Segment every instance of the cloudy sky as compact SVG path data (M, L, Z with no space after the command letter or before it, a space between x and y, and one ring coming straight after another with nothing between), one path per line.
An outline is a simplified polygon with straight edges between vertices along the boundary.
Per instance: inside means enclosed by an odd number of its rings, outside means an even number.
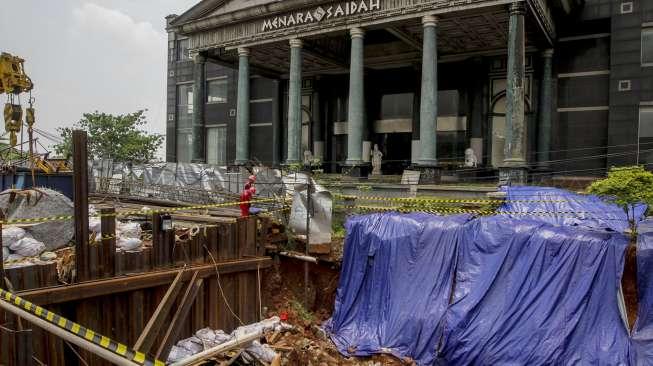
M165 16L172 13L181 14L200 0L3 0L0 15L0 51L12 53L25 59L27 72L35 84L33 94L36 98L37 122L41 129L55 133L57 127L70 125L79 120L83 113L97 110L109 113L126 113L148 108L149 130L160 133L165 133L165 107L166 47Z

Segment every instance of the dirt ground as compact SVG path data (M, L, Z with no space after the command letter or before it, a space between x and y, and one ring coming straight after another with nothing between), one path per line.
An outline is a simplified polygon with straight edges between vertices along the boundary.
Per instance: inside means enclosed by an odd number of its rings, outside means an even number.
M309 264L309 278L308 305L304 306L304 262L292 259L280 259L272 268L267 271L263 285L263 297L266 301L267 316L287 316L287 322L293 325L295 329L278 336L270 342L277 351L283 354L282 365L332 366L337 365L364 365L375 366L406 365L411 363L401 361L390 355L381 355L365 358L352 357L348 358L341 355L320 327L332 315L340 269L334 264Z

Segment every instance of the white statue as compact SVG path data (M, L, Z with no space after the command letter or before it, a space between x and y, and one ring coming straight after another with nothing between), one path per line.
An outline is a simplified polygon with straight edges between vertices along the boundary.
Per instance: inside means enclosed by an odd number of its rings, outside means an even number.
M303 155L303 162L305 166L310 166L313 160L313 155L311 151L309 150L305 150Z
M372 175L381 175L382 173L381 169L383 153L378 149L378 145L374 143L374 147L370 154L371 154L372 159L372 166L373 168Z
M478 166L478 160L476 156L475 151L471 148L467 148L465 151L465 161L464 166L467 167L472 167L474 168Z

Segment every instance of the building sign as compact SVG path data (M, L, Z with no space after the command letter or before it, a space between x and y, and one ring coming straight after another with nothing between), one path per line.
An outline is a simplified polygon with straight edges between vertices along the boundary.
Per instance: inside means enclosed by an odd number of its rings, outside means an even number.
M358 14L371 12L380 9L380 0L359 0L357 1L350 1L339 3L334 5L322 6L309 10L296 12L289 15L277 16L263 21L262 31L266 31L284 28L302 24L317 23L326 20L350 16Z

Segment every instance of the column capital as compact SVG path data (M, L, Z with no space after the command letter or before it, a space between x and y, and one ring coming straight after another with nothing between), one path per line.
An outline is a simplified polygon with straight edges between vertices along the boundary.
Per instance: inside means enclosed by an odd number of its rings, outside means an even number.
M240 57L246 57L250 56L250 49L245 47L239 47L237 50L239 58Z
M547 58L552 58L552 57L554 53L554 49L550 48L550 49L543 50L541 53L542 57Z
M437 26L438 22L438 20L437 16L433 15L426 15L422 17L422 21L423 27L427 27L431 26L433 27Z
M350 35L352 39L357 38L364 38L365 31L362 28L356 27L350 29Z
M526 8L525 10L525 5L523 1L518 1L511 3L509 6L509 11L510 15L521 15L525 14Z
M291 48L302 48L303 46L303 42L302 40L297 38L292 38L294 39L290 39L289 42Z

